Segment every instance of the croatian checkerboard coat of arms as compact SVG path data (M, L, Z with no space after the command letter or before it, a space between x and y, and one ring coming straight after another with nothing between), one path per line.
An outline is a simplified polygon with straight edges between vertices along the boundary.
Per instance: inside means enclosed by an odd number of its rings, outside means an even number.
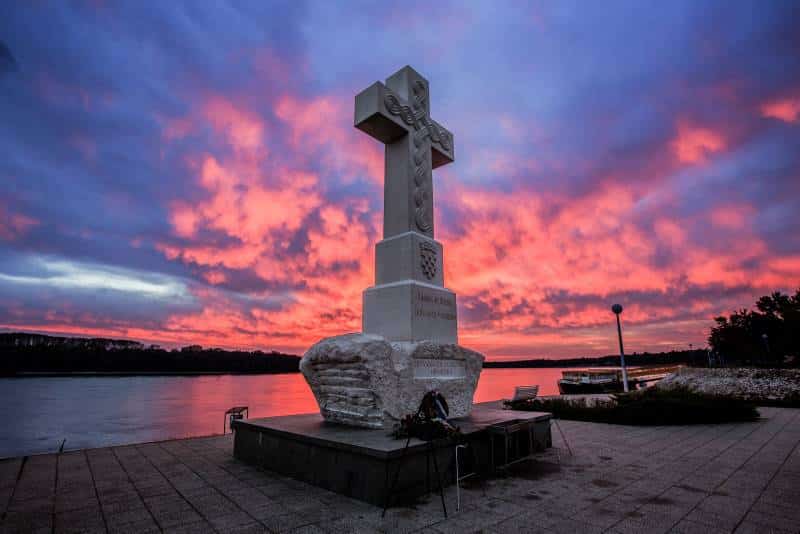
M419 244L420 252L420 264L422 272L428 280L433 280L437 273L437 251L433 244L422 242Z

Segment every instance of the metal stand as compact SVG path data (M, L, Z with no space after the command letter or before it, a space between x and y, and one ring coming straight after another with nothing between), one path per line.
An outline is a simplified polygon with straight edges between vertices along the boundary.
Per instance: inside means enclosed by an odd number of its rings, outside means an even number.
M557 419L552 419L553 424L555 425L559 432L566 446L570 456L573 456L573 454L570 446L567 440L565 435L559 425Z
M430 424L438 421L445 430L452 429L446 421L449 410L446 401L442 395L433 389L425 394L415 415L404 420L407 427L408 437L405 445L397 462L397 467L391 484L386 488L385 502L381 517L384 517L387 510L390 506L397 484L400 472L407 454L410 442L418 425ZM428 444L425 450L426 472L425 488L428 495L430 491L430 462L432 457L435 474L444 515L447 519L447 510L444 496L442 479L438 464L434 434L430 430L426 433L422 432L422 440ZM447 430L444 437L439 439L443 441L449 441L449 434ZM387 465L387 482L388 480L388 463Z
M246 406L236 406L226 410L224 415L223 430L223 436L226 432L226 427L232 429L232 425L231 423L235 420L240 420L245 418L249 413L249 408Z
M460 482L468 478L476 475L475 466L477 466L477 460L474 448L467 444L457 444L455 448L455 476L457 500L457 506L456 510L460 511ZM473 460L473 470L465 475L460 475L459 453L459 449L471 449Z
M443 490L443 486L439 469L434 440L427 441L426 454L426 490L430 491L430 473L429 466L432 455L433 464L440 497L445 518L447 518L447 510ZM407 454L408 448L412 437L409 436L403 449L397 465L392 482L386 493L385 504L381 516L383 518L391 504L398 481L400 472Z

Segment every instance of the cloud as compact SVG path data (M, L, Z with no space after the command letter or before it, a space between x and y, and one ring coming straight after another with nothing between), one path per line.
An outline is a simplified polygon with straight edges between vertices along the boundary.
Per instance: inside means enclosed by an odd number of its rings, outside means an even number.
M793 98L786 98L770 101L761 105L761 113L764 117L776 119L789 123L793 123L797 121L800 116L800 96Z
M16 213L12 213L0 203L0 241L9 241L22 237L25 233L38 224L36 220L23 214Z
M85 3L0 5L0 69L7 70L11 49L24 67L0 80L0 309L2 328L127 337L149 341L302 351L319 338L360 329L361 291L373 282L374 245L381 237L383 200L383 147L353 127L353 95L409 62L431 79L432 115L456 134L456 162L434 172L437 238L445 245L445 282L459 293L460 340L496 358L601 354L615 351L610 302L622 301L629 349L641 351L703 343L714 315L751 304L761 293L797 287L800 139L796 131L800 61L796 53L796 12L776 3L755 11L739 4L674 2L644 7L634 3L597 6L569 2L528 7L443 2L431 18L428 6L401 4L330 8L311 3L269 4L245 1L215 6L185 2L91 6Z
M677 128L677 134L675 138L672 142L672 147L676 157L680 162L693 164L704 161L710 155L725 148L725 141L721 134L716 132L711 129L699 126L695 126L683 121L679 121Z
M95 291L111 291L161 299L180 299L187 298L186 286L168 278L148 273L137 273L124 269L75 263L69 261L34 258L35 265L42 271L38 276L6 274L0 273L0 282L20 286L29 286L33 288L50 287L69 290L73 289Z

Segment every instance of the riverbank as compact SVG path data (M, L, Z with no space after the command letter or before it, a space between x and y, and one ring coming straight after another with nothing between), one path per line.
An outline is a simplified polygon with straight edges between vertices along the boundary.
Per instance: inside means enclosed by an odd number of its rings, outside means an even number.
M444 519L438 498L429 497L409 508L392 508L383 519L379 508L242 464L233 458L231 436L187 439L18 458L0 462L0 531L185 532L285 532L296 529L305 532L604 532L763 532L786 533L800 530L800 501L796 489L800 484L800 409L764 408L758 422L680 427L639 428L562 420L553 432L554 448L532 462L519 464L504 478L463 482L460 511L456 511L455 487L445 491L449 517Z

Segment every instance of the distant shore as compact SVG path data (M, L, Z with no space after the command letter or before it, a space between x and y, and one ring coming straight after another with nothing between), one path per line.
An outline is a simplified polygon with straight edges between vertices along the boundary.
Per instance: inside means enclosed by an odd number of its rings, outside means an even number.
M169 350L155 345L147 346L137 341L99 338L82 338L62 337L23 333L0 334L0 376L14 377L37 376L186 376L232 374L275 374L298 372L300 357L276 352L212 349L194 345Z
M488 361L484 362L483 368L544 368L567 367L603 367L620 365L620 355L608 355L607 356L559 359L547 359L541 358L535 359L497 361ZM707 360L707 352L701 348L697 350L675 351L656 353L634 353L625 355L626 365L635 366L677 364L704 364Z
M148 376L192 376L278 374L299 372L299 356L273 351L226 350L193 345L168 350L158 346L122 339L63 337L18 332L14 333L0 333L0 377ZM608 356L559 359L544 358L506 361L485 361L483 368L542 368L618 366L620 359L618 354ZM706 364L707 352L701 349L690 351L677 351L658 353L634 353L625 356L627 364L633 366L681 364Z
M143 376L147 377L166 376L213 376L236 375L264 375L287 374L299 373L299 370L274 371L226 371L132 371L128 372L124 371L78 371L74 372L56 371L42 371L30 372L26 371L13 373L0 373L0 378L21 378L76 377L128 377Z
M0 373L0 378L30 378L85 377L131 377L142 376L146 377L169 376L213 376L236 375L260 375L291 374L300 373L299 369L294 370L276 371L232 371L228 370L214 371L76 371L72 372L64 371L23 371L12 373ZM560 365L557 361L551 365L530 367L545 369L550 368L557 369L571 366ZM506 367L484 366L485 369L501 369Z

